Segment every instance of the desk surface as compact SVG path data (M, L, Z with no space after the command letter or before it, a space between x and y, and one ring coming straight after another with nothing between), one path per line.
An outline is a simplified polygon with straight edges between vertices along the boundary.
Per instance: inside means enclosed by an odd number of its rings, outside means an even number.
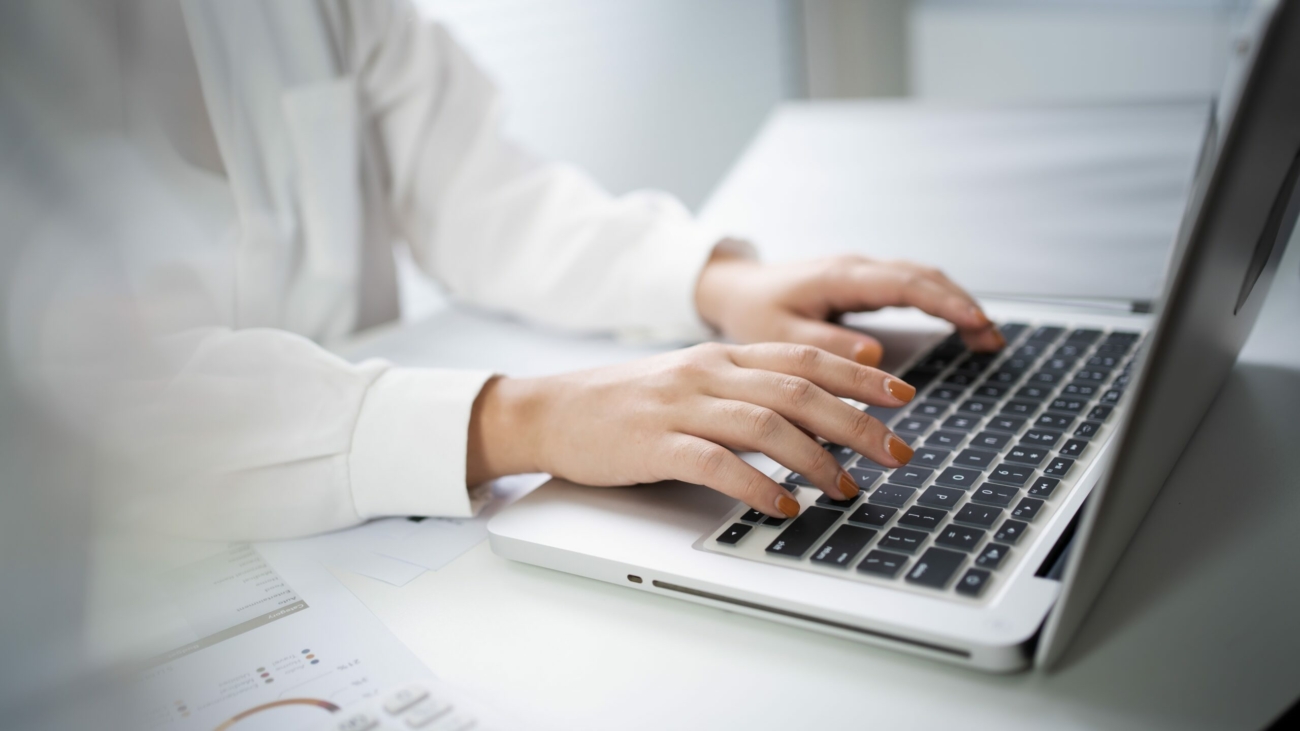
M1300 414L1300 343L1294 323L1300 311L1300 247L1293 241L1257 327L1238 364L1085 624L1064 669L1051 674L985 675L705 607L499 559L483 543L446 567L399 588L354 575L342 576L349 587L439 675L543 728L1024 728L1259 728L1285 708L1300 690L1300 633L1293 628L1300 572L1300 501L1296 414ZM651 350L540 333L517 324L461 310L446 310L417 325L381 336L350 353L355 358L380 354L408 365L495 367L520 376L635 358ZM733 181L728 190L756 190L762 180ZM941 259L945 249L938 243L928 252ZM732 205L714 200L711 210ZM1249 455L1235 463L1227 455Z

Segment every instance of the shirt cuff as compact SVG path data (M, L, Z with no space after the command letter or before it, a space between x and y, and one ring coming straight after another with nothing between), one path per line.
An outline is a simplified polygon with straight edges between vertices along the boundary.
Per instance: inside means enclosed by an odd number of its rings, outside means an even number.
M356 513L364 519L386 516L410 516L471 517L482 502L473 500L466 486L467 439L473 403L492 372L394 367L385 372L367 389L353 436L349 460L349 477Z
M703 269L715 252L721 251L733 255L752 259L757 257L754 247L747 242L729 237L691 220L660 227L645 243L646 255L639 258L638 284L645 288L644 304L656 311L645 314L648 321L663 323L657 326L643 329L625 329L619 333L621 340L636 342L663 342L667 341L694 342L711 339L717 332L700 318L695 301L696 288Z

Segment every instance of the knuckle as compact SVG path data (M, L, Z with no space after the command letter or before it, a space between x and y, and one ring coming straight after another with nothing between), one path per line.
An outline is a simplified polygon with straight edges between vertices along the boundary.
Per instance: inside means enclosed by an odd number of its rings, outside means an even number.
M714 477L721 473L725 463L728 452L717 445L707 444L696 444L689 448L688 460L697 472L706 477Z
M854 415L850 420L847 426L850 435L856 440L865 440L872 435L876 428L876 420L862 412L855 411Z
M834 459L826 449L818 448L815 454L812 455L809 470L809 474L824 474L832 472L838 472L839 468L838 462Z
M789 356L794 363L803 368L811 368L817 365L821 357L821 351L813 346L805 345L791 345L789 348Z
M864 391L873 386L877 376L877 370L866 366L860 366L852 369L851 374L851 385L856 390Z
M765 478L758 475L751 475L746 477L740 487L741 493L740 498L743 501L753 503L766 492L768 483Z
M785 402L795 407L800 408L807 406L815 395L814 385L806 379L794 376L788 376L781 379L778 389Z
M763 440L767 440L776 436L780 430L782 418L779 414L770 409L760 407L750 410L748 418L750 432Z

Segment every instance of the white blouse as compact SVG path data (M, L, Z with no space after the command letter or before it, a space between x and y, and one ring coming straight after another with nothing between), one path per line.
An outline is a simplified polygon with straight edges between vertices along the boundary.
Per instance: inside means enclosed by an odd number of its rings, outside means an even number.
M393 243L408 245L417 264L458 300L557 327L657 339L692 339L708 334L694 309L693 289L700 270L722 236L699 225L677 200L653 191L613 198L574 167L537 160L500 135L497 93L443 26L421 16L405 0L179 0L225 177L218 179L235 218L214 255L186 258L193 275L179 300L202 299L203 305L157 307L178 300L175 286L163 300L141 293L141 311L166 310L150 353L167 376L142 381L115 415L104 447L111 473L153 487L137 508L167 528L195 535L258 539L329 530L388 515L467 516L476 510L464 480L470 407L490 373L398 367L378 360L351 365L317 344L397 316ZM212 181L189 188L178 182L170 193L184 199Z

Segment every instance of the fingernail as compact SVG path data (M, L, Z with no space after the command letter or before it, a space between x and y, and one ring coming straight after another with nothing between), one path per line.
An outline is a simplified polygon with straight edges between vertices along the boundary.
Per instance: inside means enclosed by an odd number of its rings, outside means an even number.
M880 363L882 355L882 350L878 343L870 341L865 341L858 344L853 351L853 359L860 364L871 367L875 367Z
M972 305L969 309L970 316L980 327L986 327L992 324L984 312L979 307Z
M859 489L851 475L844 471L841 471L838 484L840 490L845 500L853 499L859 493Z
M777 510L788 517L792 518L797 516L799 512L799 503L791 497L782 493L776 500Z
M908 463L914 454L914 450L901 439L891 433L886 439L886 449L891 456L899 462L904 464Z
M917 389L903 381L893 378L889 378L885 380L885 389L889 395L905 403L911 401L914 397Z

